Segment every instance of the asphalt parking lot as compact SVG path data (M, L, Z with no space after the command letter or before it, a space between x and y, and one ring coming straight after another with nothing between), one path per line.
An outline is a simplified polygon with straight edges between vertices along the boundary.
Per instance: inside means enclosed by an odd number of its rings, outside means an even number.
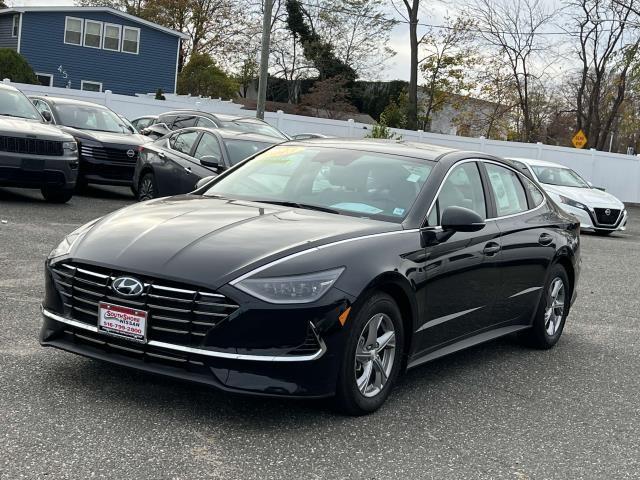
M262 479L353 479L609 479L640 478L640 208L632 207L628 232L605 238L583 234L583 269L578 298L557 348L546 352L528 350L510 337L448 357L409 372L380 411L365 418L335 416L325 402L265 400L231 396L204 388L111 366L38 345L43 261L63 236L81 224L134 201L128 189L96 188L64 205L44 204L38 192L0 188L0 455L0 479Z

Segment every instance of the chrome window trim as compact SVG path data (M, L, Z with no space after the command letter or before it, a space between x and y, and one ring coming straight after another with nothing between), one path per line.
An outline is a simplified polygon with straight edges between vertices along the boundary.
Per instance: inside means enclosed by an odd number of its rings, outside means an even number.
M153 340L149 340L144 344L154 347L211 357L235 360L241 360L267 362L293 362L312 361L321 358L327 350L325 342L320 338L312 324L311 325L313 332L320 346L320 350L310 355L288 356L237 354L204 349L172 344ZM42 314L46 317L58 322L95 333L101 333L97 327L58 315L41 307Z
M465 159L451 166L440 184L435 196L431 203L426 215L423 218L422 225L422 229L427 228L442 228L442 225L433 225L435 226L426 225L427 220L432 211L444 185L453 170L460 165L473 162L480 163L489 163L509 169L518 175L522 175L522 173L517 171L515 168L502 163L486 159ZM546 205L547 201L546 195L542 192L544 198L543 202L539 205L531 209L513 214L510 215L487 218L484 222L499 220L518 216L533 212Z

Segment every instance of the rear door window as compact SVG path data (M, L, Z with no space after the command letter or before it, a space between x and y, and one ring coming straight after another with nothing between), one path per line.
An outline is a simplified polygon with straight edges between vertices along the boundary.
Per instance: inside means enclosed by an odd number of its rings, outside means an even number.
M527 197L523 186L517 174L511 170L491 163L485 164L491 187L495 198L497 213L498 217L516 214L528 210Z
M205 117L199 117L198 116L196 125L199 127L208 128L215 128L217 127L215 123L210 119Z

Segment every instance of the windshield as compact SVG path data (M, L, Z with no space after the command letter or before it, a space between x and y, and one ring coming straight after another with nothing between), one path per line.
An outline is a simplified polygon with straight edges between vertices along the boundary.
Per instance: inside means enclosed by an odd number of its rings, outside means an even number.
M288 139L284 134L275 128L265 123L250 121L235 120L233 121L223 121L221 126L224 128L229 128L233 130L266 135L272 137L283 139Z
M105 108L98 107L94 107L90 105L66 104L59 104L55 106L60 125L86 130L91 130L118 133L131 133L124 123L122 119L113 112Z
M271 146L271 143L261 142L243 140L223 139L228 152L231 164L234 165L254 154Z
M338 213L399 223L405 218L434 166L432 162L382 153L323 147L306 147L281 145L262 153L214 183L204 195L266 202L294 204L305 208L330 210Z
M574 171L570 169L561 167L537 166L533 165L532 168L539 182L545 184L560 186L583 188L590 188L589 184L585 181Z
M0 115L37 120L42 121L42 118L31 102L19 91L0 89Z

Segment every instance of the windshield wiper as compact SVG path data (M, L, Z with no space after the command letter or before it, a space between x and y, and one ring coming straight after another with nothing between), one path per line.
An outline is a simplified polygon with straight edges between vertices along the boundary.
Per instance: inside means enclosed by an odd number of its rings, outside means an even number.
M287 201L263 200L251 200L259 203L266 203L283 206L319 211L336 214L340 214L342 213L338 210L327 207L309 204Z

